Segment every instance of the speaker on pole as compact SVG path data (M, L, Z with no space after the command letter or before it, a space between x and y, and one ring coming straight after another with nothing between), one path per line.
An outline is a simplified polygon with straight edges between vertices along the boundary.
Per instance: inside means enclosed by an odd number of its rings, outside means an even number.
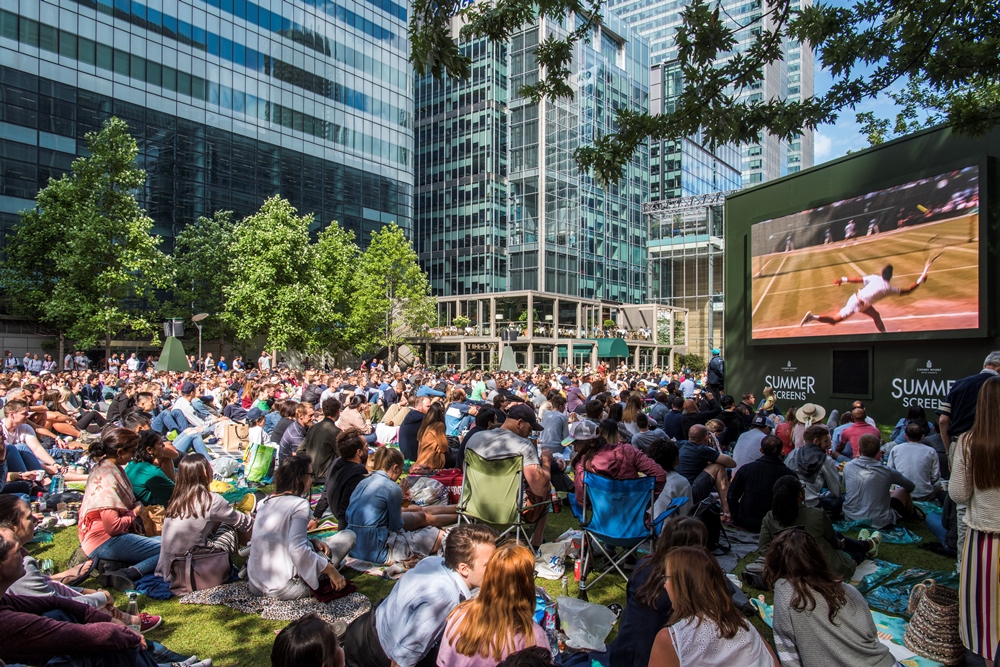
M164 338L175 337L183 337L184 333L184 322L183 318L172 318L163 323Z

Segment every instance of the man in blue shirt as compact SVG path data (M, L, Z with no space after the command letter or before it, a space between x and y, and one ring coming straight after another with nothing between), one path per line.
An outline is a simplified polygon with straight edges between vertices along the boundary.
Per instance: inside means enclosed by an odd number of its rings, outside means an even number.
M465 524L455 528L448 534L443 557L434 556L423 559L401 577L388 596L376 608L365 613L348 626L345 644L346 662L353 667L389 667L393 664L403 667L435 664L438 646L443 635L449 614L459 603L472 597L472 590L480 586L488 561L493 554L498 533L495 529L479 524Z
M697 504L709 496L714 489L719 493L724 521L729 519L728 491L729 484L726 468L735 468L736 462L730 457L707 445L708 430L704 425L696 424L690 427L687 441L678 442L679 460L675 470L689 481L692 487L692 501Z

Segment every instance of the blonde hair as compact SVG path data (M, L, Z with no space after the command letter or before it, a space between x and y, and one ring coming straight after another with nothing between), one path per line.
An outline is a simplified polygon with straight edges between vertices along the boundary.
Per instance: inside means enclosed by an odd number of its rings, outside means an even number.
M462 603L450 613L449 622L456 620L446 639L460 655L478 656L498 662L516 650L515 640L520 635L526 647L534 646L533 615L535 604L534 570L535 561L530 551L522 545L511 543L498 548L488 562L478 597Z

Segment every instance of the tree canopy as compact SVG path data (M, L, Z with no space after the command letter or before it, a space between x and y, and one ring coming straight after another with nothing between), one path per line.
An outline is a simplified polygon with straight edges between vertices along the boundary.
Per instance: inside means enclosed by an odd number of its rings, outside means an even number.
M693 0L681 11L682 23L675 36L685 86L670 113L655 115L618 109L617 130L576 151L577 164L605 184L617 182L637 147L646 141L691 136L699 132L709 146L755 142L762 132L790 140L807 128L834 121L839 114L886 91L900 81L915 92L908 99L918 105L927 105L939 120L950 123L961 133L980 134L1000 122L1000 17L995 0L858 0L848 8L823 3L796 9L800 0L763 0L760 16L739 26L715 4ZM599 23L603 0L481 0L461 11L456 3L415 0L410 25L411 57L416 73L468 78L469 62L451 36L451 19L459 10L465 23L461 31L462 41L482 37L503 42L524 25L542 16L558 19L572 13L587 17L587 23L561 39L551 35L540 41L536 55L544 76L521 93L536 99L573 96L567 81L575 43L589 38L591 25ZM832 74L833 84L827 92L797 101L737 99L749 86L762 78L764 67L782 60L786 46L799 43L813 48L820 64ZM760 28L747 47L737 52L737 32L752 27ZM897 129L913 128L912 116L897 124Z
M173 297L164 308L164 315L171 317L189 317L194 314L205 312L213 316L203 322L206 338L232 338L235 330L222 315L226 308L226 291L232 280L230 247L233 243L235 226L231 211L216 211L211 218L199 217L196 221L185 226L175 238L172 259L174 274Z

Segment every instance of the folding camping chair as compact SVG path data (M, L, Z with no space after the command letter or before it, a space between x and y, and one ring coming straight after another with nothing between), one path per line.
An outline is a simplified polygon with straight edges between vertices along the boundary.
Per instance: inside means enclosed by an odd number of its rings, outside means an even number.
M522 456L515 456L490 460L482 457L467 448L465 455L462 491L457 510L460 524L463 520L469 523L480 522L499 528L507 526L500 538L513 531L516 541L520 542L523 537L525 543L529 542L521 512L525 511L523 487L524 481Z
M650 520L655 497L655 478L647 476L629 480L616 480L585 471L583 507L581 523L583 534L580 557L581 564L580 591L584 591L607 574L616 571L627 581L628 577L622 569L622 563L646 542L652 548L662 523L689 499L685 497L674 498L669 507L654 519ZM589 585L587 579L593 556L600 552L610 563ZM613 557L605 547L611 547L612 554L620 547L623 551Z

